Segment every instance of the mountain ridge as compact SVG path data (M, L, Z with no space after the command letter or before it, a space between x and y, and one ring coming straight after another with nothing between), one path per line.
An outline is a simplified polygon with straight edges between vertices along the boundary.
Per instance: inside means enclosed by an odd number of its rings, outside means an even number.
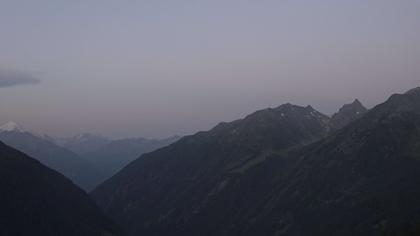
M27 131L22 128L19 130L13 130L0 132L0 140L9 145L37 159L47 166L58 171L71 179L80 186L87 190L92 189L97 181L94 173L99 172L98 170L87 161L73 152L55 144L47 139Z
M381 235L405 229L415 228L420 222L420 208L415 207L420 194L416 187L420 181L420 90L406 94L395 95L337 131L328 132L329 122L324 122L324 117L311 112L311 108L296 107L289 104L282 105L280 109L267 109L253 113L243 119L228 123L221 123L211 130L186 137L171 145L150 153L131 163L116 175L95 189L91 195L104 210L125 228L130 235L144 234L153 235L311 235ZM318 139L311 139L312 135L300 131L306 128L308 118L316 121ZM301 110L300 116L281 113L289 109ZM302 142L296 142L296 137L303 138Z
M223 189L223 185L218 181L226 175L241 175L266 158L260 151L275 149L280 150L307 143L320 138L327 133L328 125L328 118L310 107L302 107L289 104L285 104L276 108L266 109L255 112L242 119L227 123L221 123L209 131L199 132L194 135L187 136L168 146L151 153L145 154L140 158L128 165L121 171L94 190L91 194L105 211L117 218L120 216L124 219L117 219L117 222L126 227L127 232L134 235L143 233L153 235L155 231L164 230L155 228L152 222L159 219L159 215L154 215L152 208L162 209L162 214L175 206L190 201L188 206L175 210L181 219L190 219L193 213L201 208L208 200L208 194L215 193ZM105 192L114 198L113 202L125 205L130 213L126 214L109 205L106 199L99 196L99 192ZM134 223L143 221L150 223L153 230L137 231L143 225ZM112 194L114 187L126 193L124 195ZM133 179L139 180L134 189L129 188ZM137 198L141 199L150 196L146 202L138 202ZM143 215L134 209L142 209ZM132 196L128 198L123 197L128 196L131 191ZM162 174L155 176L154 171ZM148 180L154 187L148 186ZM153 214L148 216L147 212Z
M21 152L14 149L0 142L0 187L2 191L0 198L0 235L60 235L64 236L81 235L95 235L99 236L108 235L120 235L118 227L104 215L86 193L61 174L44 166L38 161Z
M330 122L331 130L334 131L338 130L344 127L350 123L360 118L368 111L358 99L355 99L352 103L346 104L341 107L338 112L337 112L331 116Z

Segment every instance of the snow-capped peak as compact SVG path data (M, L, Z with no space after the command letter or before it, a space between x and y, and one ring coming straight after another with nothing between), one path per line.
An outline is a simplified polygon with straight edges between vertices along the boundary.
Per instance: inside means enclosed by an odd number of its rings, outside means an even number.
M28 130L23 128L18 124L12 121L10 121L0 126L0 133L11 132L23 133L30 134L39 138L50 141L53 139L47 136L48 135L38 133L31 130Z
M6 123L1 126L0 127L0 132L13 132L11 131L18 132L25 132L25 131L21 126L14 122L10 121Z

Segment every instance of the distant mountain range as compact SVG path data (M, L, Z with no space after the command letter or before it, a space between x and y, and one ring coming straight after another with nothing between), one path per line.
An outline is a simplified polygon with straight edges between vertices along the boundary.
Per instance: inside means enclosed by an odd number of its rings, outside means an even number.
M160 140L139 138L114 140L98 135L87 133L69 138L58 138L29 131L14 122L8 122L0 127L0 140L13 147L35 158L51 168L58 171L66 176L87 191L91 190L96 186L114 174L124 166L144 153L152 151L169 144L179 139L177 136Z
M275 108L258 111L242 119L227 123L221 123L211 130L182 138L173 144L144 155L128 165L93 191L91 195L105 212L124 228L129 235L291 235L418 235L420 223L420 187L420 87L406 93L393 95L385 102L368 111L358 100L342 108L331 119L309 106L303 107L287 104Z
M106 217L85 192L77 187L69 180L57 172L46 167L34 159L0 142L0 187L1 191L0 198L0 235L32 235L55 236L59 235L64 236L86 235L99 236L112 236L121 235L120 231L116 225Z
M108 178L116 174L119 170L132 161L140 157L142 154L154 151L160 148L168 145L180 139L179 135L163 139L156 139L134 138L125 139L113 140L109 142L105 145L83 155L83 157L92 163L98 168L102 171L103 175L101 182L105 181Z
M49 140L47 136L40 135L26 130L12 121L0 126L0 141L2 141L8 145L13 147L29 155L38 160L45 165L53 169L58 171L75 182L77 184L87 190L89 190L96 186L100 180L98 176L102 176L99 169L95 168L93 164L69 150L58 145Z
M92 134L88 133L85 133L78 135L68 138L56 138L55 142L64 147L76 153L81 156L83 156L91 152L93 152L101 148L111 142L111 139L108 138L101 135Z
M94 165L96 169L100 170L100 172L95 179L95 185L99 184L116 173L123 167L143 154L168 145L176 141L181 137L175 136L167 138L161 139L131 138L113 140L104 136L86 133L69 138L55 139L58 144L76 153L83 158Z

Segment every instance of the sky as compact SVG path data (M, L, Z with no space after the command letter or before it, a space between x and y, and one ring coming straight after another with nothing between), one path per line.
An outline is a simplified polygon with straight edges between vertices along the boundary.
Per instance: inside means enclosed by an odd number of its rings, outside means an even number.
M238 119L256 110L280 105L287 102L299 105L311 105L323 113L332 114L342 105L358 98L368 107L381 103L393 93L400 93L420 85L420 0L350 0L346 1L328 0L167 0L77 0L67 1L45 0L0 0L0 122L14 121L31 130L57 136L69 136L84 132L89 132L115 137L163 137L176 134L185 135L208 129L220 122Z

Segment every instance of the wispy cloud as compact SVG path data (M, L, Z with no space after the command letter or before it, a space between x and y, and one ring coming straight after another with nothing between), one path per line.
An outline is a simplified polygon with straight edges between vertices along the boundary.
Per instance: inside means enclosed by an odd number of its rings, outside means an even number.
M0 69L0 88L16 86L28 84L36 84L40 83L40 80L30 73L25 71L13 70L4 69Z

